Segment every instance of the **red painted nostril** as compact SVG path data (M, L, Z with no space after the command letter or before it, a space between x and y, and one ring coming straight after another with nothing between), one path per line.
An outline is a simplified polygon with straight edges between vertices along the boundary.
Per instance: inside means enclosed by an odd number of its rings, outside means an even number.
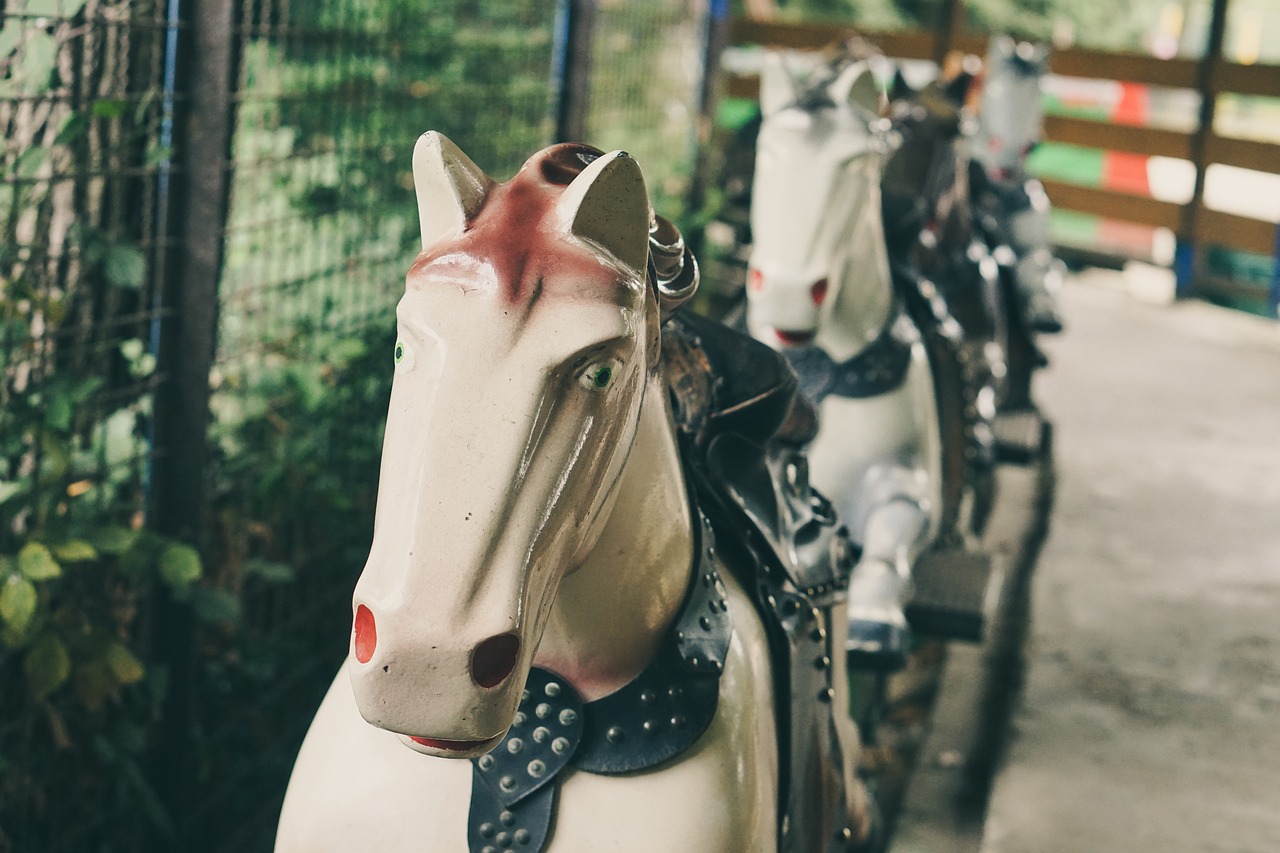
M828 287L828 278L823 278L812 285L810 291L811 297L814 304L818 306L822 305L827 295Z
M357 660L361 663L366 663L373 657L377 640L375 619L369 608L362 604L358 606L354 620L354 649Z
M762 272L758 269L752 268L748 274L748 287L751 292L760 293L764 288L764 277Z
M496 686L507 678L514 669L520 649L520 641L516 635L508 633L489 638L478 645L473 652L471 666L473 680L480 686L487 688Z

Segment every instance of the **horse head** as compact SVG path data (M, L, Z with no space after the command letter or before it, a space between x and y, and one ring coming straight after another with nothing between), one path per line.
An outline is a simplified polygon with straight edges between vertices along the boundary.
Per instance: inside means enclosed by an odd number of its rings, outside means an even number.
M1000 36L992 39L986 61L980 116L980 125L975 154L993 176L1002 177L1020 173L1025 159L1042 137L1043 109L1040 86L1047 69L1049 49L1046 45L1014 40L1008 36Z
M854 61L826 71L819 67L806 82L798 81L785 55L769 54L762 73L761 103L764 116L759 135L751 215L753 243L748 273L748 328L756 338L778 348L814 343L840 361L851 357L879 333L892 301L880 216L880 169L891 144L884 124L878 117L881 95L867 61Z
M511 181L497 185L444 136L428 132L415 145L413 168L422 232L422 251L411 267L397 311L398 336L371 551L354 593L350 674L359 711L369 723L397 733L415 750L442 757L469 758L491 749L509 728L560 582L579 566L599 536L635 436L643 394L658 367L659 306L646 282L650 214L642 174L630 155L575 145L552 146L531 158Z

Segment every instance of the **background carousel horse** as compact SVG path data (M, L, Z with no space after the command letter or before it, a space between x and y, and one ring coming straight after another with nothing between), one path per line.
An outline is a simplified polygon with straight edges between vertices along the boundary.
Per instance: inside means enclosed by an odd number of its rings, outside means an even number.
M910 590L913 564L937 532L941 503L941 440L931 371L923 344L892 282L881 224L879 189L881 165L888 151L887 124L876 115L880 95L867 62L846 57L814 65L813 55L768 54L761 83L762 124L759 130L751 206L752 246L748 270L746 323L752 335L786 354L809 398L821 407L820 429L809 453L813 481L831 496L862 552L849 589L849 666L886 671L903 665L908 649L904 605ZM805 65L810 75L805 83L795 78Z
M399 332L371 555L354 593L351 654L319 710L297 759L279 825L276 850L535 851L861 850L873 843L866 795L853 775L857 741L833 682L844 673L829 644L844 629L839 587L848 562L828 506L805 482L803 457L776 436L784 425L803 442L806 419L788 370L768 349L703 319L666 315L693 290L694 261L659 221L653 230L641 171L629 155L568 144L535 154L509 183L495 184L443 136L426 134L413 152L423 243L397 311Z
M1008 309L999 280L999 269L975 226L969 183L970 174L967 135L972 133L972 121L962 109L969 80L965 75L949 84L936 81L916 92L897 75L888 113L901 140L885 167L882 192L886 239L896 280L929 347L944 426L948 431L947 448L962 440L964 452L948 457L946 493L953 507L961 500L963 484L971 486L961 527L980 535L994 498L994 466L996 459L995 419L1007 396Z
M1031 408L1030 382L1033 369L1046 363L1033 340L1034 333L1057 333L1063 328L1054 297L1061 285L1065 271L1063 264L1054 257L1049 246L1049 200L1040 182L1027 174L1026 159L1041 139L1043 118L1041 83L1047 69L1048 47L999 36L992 39L983 73L978 129L974 138L971 180L980 225L999 265L1008 300L1019 309L1012 313L1008 356L1010 405Z

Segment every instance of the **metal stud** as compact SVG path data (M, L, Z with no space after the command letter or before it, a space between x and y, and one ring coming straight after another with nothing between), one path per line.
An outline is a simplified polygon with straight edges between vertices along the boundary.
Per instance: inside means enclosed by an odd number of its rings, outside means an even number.
M544 691L547 696L553 698L558 697L561 692L561 686L555 682L550 682L545 685Z
M532 737L536 743L544 743L550 736L550 730L544 726L540 726L533 730Z
M609 728L606 734L607 739L612 743L617 744L621 742L625 739L625 732L620 726L614 726Z
M499 853L498 848L492 845L487 845L483 847L481 853Z
M558 719L561 725L566 726L571 726L577 721L577 713L572 709L565 709L560 712Z
M712 626L709 618L705 616L699 617L699 625L706 631L710 631Z
M523 712L517 712L514 717L512 726L517 728L525 725L527 721L527 715Z
M655 719L648 719L643 724L644 731L648 734L656 734L661 728L661 723Z
M516 816L511 810L504 810L500 813L499 818L500 822L505 826L510 827L516 822Z
M852 831L849 827L845 827L836 833L836 840L838 841L848 843L852 838Z
M478 766L481 771L488 771L493 768L495 761L494 757L489 754L481 756L478 760Z
M710 587L714 586L715 581L715 577L712 573L708 572L703 577L703 581L705 586Z
M496 840L500 847L510 847L512 840L510 832L499 832Z
M547 769L545 764L543 761L535 759L528 764L527 769L530 776L534 778L540 778L545 775Z
M499 784L500 788L504 791L513 791L516 785L516 781L514 777L510 775L506 775L501 778Z
M535 715L540 719L545 719L552 714L552 706L548 703L543 702L538 704L535 709Z
M524 747L524 743L522 739L518 738L511 738L506 745L509 753L514 755L520 753Z
M670 718L670 725L674 728L678 729L682 728L686 725L687 721L686 717L682 715L676 715Z
M514 833L514 838L517 843L521 845L528 845L532 839L530 832L526 829L521 828Z
M819 702L827 703L831 702L835 692L829 687L819 691L817 698Z
M645 704L652 704L657 700L657 696L656 692L650 689L647 689L641 692L640 697L641 702Z
M683 696L683 691L681 687L677 685L670 686L667 692L670 699L675 700L680 700Z
M521 698L521 702L524 703L528 701L530 697L530 692L526 689L522 691Z
M558 755L564 754L569 748L569 741L565 738L561 737L552 741L551 748L554 753Z
M714 672L718 674L723 671L723 663L718 660L712 660L709 662L711 668Z
M489 822L485 822L480 825L478 832L481 838L488 839L493 838L497 830L493 823Z
M815 659L814 664L815 668L819 670L826 670L830 665L831 661L829 657L825 655L822 655Z

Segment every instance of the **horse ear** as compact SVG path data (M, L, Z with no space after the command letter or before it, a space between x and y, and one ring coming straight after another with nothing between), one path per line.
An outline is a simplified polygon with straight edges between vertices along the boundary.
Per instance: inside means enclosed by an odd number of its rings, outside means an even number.
M434 130L420 136L414 148L412 166L420 220L422 246L424 250L446 236L460 234L481 209L494 182L455 145L446 137Z
M844 68L828 88L828 93L836 104L850 102L857 105L879 116L883 105L883 94L870 65L864 62L855 62Z
M627 152L615 151L599 157L584 169L564 191L556 206L556 214L563 228L575 237L589 241L606 250L629 268L644 275L647 269L650 210L644 178L637 162Z
M782 53L770 51L764 55L760 78L760 93L759 97L762 114L766 117L795 102L799 95L799 86Z

